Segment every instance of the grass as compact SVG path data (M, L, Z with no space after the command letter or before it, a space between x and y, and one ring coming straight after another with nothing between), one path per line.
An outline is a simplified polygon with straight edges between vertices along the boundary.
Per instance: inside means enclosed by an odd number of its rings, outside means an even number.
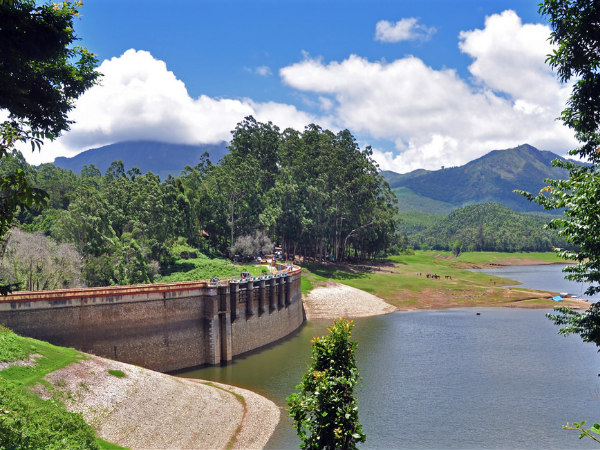
M123 447L113 443L104 440L99 438L96 439L96 440L100 450L129 450L125 447Z
M509 265L514 264L515 261L538 261L542 263L565 263L565 261L553 252L519 252L513 253L491 252L466 252L460 254L456 261L461 261L476 264L492 264ZM450 255L450 252L442 252L449 255Z
M232 264L229 260L220 258L210 258L204 255L200 255L196 258L186 259L178 259L175 264L170 275L156 277L155 282L161 283L164 282L177 282L184 281L207 280L213 277L224 278L232 278L237 271L238 276L240 271L234 264Z
M85 358L83 354L71 348L59 347L46 342L17 335L10 330L0 326L0 353L4 361L13 361L34 358L35 364L28 366L12 366L0 371L0 377L6 385L13 400L28 405L28 408L36 411L36 415L40 420L40 427L44 427L44 422L52 421L51 417L60 416L61 420L69 420L64 405L60 402L60 398L68 398L69 393L61 390L60 382L55 389L43 378L48 374ZM54 398L49 401L43 400L26 387L34 386L39 383L55 391ZM96 442L99 448L110 449L119 449L123 448L96 438ZM0 397L0 404L4 401Z
M4 370L0 371L1 376L15 385L22 386L32 386L38 383L45 383L44 378L47 374L67 366L72 363L85 358L83 354L71 348L58 347L46 342L19 336L9 331L10 334L17 337L18 346L26 353L26 357L16 358L12 360L24 359L32 355L40 355L35 357L36 363L32 366L12 366Z
M108 369L108 372L109 374L118 378L122 378L126 377L126 375L123 371L114 369Z
M450 252L428 251L418 251L413 254L394 256L366 265L318 264L303 264L303 281L302 291L305 295L314 287L324 285L329 279L373 294L402 309L513 305L545 307L554 307L555 303L547 299L551 293L514 287L507 290L506 286L519 284L515 281L481 273L473 272L467 269L493 264L544 263L562 262L554 253L509 253L481 252L463 253L456 259ZM438 274L439 278L428 278L426 274Z
M178 259L172 269L170 275L158 276L153 280L157 283L178 282L187 281L208 280L216 276L221 279L231 279L235 277L239 277L241 272L248 272L253 276L258 276L270 273L268 264L251 263L238 265L232 263L230 260L221 258L211 258L204 255L200 255L196 258L186 259Z

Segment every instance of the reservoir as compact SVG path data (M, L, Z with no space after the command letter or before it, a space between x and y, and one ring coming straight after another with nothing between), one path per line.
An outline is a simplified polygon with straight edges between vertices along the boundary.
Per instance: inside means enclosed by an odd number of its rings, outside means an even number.
M485 273L511 279L520 282L519 286L534 289L540 289L558 292L566 292L579 298L589 300L595 302L600 301L600 293L593 296L585 295L584 293L588 286L586 284L565 280L562 270L567 266L564 264L547 264L545 265L515 266L509 266L491 269L478 269L472 271Z
M578 440L578 432L561 429L568 422L586 420L590 424L600 420L600 357L594 344L584 344L578 336L563 337L557 334L558 329L544 315L549 311L502 308L478 308L434 311L397 312L389 315L355 320L353 338L358 341L357 364L363 379L358 389L359 416L368 440L359 447L367 449L525 449L598 448L590 439ZM282 408L282 420L266 448L298 448L299 441L286 414L285 397L293 392L310 362L310 341L313 336L324 334L330 322L311 322L305 324L296 334L286 340L238 358L230 366L208 367L179 374L183 376L214 380L247 388L266 396ZM554 277L562 277L559 266L555 267Z

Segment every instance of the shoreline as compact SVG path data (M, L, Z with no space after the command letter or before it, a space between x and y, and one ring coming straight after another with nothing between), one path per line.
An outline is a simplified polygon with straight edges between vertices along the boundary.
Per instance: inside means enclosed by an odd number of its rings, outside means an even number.
M182 378L87 354L88 358L47 375L46 379L52 386L51 392L38 385L34 390L41 396L60 393L68 410L82 413L86 421L92 425L101 439L133 449L160 449L165 448L196 449L207 448L261 449L266 446L280 421L281 411L272 401L252 391L211 381ZM424 276L417 279L423 283L419 290L402 289L392 292L395 304L361 289L330 280L320 281L302 299L307 321L329 320L344 317L348 319L388 314L397 311L436 310L459 308L486 308L509 307L550 309L554 306L566 306L576 309L587 309L591 303L583 300L567 299L561 303L548 302L552 292L479 283L460 284L456 289L449 289L460 280L425 280ZM410 283L410 278L400 272L395 264L392 270L386 273L393 274ZM524 264L502 264L490 263L477 268L490 268ZM125 376L119 377L110 374L108 370L124 372ZM535 261L534 264L564 264L561 262L545 262Z
M325 264L321 266L308 266L304 273L314 290L341 284L366 291L400 311L408 311L421 309L432 310L469 307L553 308L563 306L578 309L588 309L592 302L579 298L566 298L561 302L552 301L552 297L559 295L558 291L520 287L518 281L505 278L501 275L478 273L472 269L491 269L514 266L569 264L546 255L521 255L501 254L469 255L460 259L446 252L416 252L366 264ZM311 320L311 309L315 309L311 302L312 291L303 296L307 312L307 319ZM329 311L328 317L334 317L347 312L349 317L358 317L351 308ZM323 301L324 306L316 306L321 309L326 307L328 301ZM376 315L378 311L372 311L367 315Z
M280 421L280 410L272 401L252 391L215 382L172 376L133 365L86 354L86 358L49 374L45 378L51 386L50 391L39 384L32 389L42 398L49 398L58 394L69 411L82 413L86 422L96 430L97 436L107 441L132 449L212 449L217 448L240 449L263 449Z

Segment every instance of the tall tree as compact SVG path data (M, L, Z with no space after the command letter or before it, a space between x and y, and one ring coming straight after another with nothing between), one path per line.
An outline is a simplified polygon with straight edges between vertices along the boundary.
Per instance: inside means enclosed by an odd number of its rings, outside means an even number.
M5 158L17 142L31 142L33 148L39 148L44 138L53 139L69 128L68 112L73 108L74 102L83 92L94 84L99 75L95 70L97 63L95 56L83 47L73 45L77 38L74 31L73 20L79 13L80 1L40 5L33 0L0 1L0 93L0 109L8 110L9 118L0 124L0 159ZM43 205L47 196L42 190L32 187L20 168L11 173L0 176L0 240L8 230L16 212L21 208L29 208L35 205ZM6 285L1 292L11 290Z

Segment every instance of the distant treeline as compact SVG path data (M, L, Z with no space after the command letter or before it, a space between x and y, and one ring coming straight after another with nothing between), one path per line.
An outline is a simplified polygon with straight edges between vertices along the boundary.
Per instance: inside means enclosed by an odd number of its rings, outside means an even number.
M547 230L543 227L554 217L547 215L518 213L509 208L496 203L486 203L467 206L456 210L445 216L419 213L419 214L402 213L408 216L406 222L399 225L406 237L407 243L417 249L427 249L457 251L496 251L509 252L532 251L550 251L555 247L565 248L568 243L554 230Z
M71 243L82 259L81 281L89 286L151 282L155 274L168 272L174 260L172 248L184 242L206 254L232 257L232 247L237 239L261 233L283 247L284 253L339 260L350 258L365 259L374 257L390 250L398 240L396 234L398 212L395 205L396 199L373 161L370 148L360 149L349 130L334 133L311 124L302 133L291 129L282 131L271 123L261 123L248 116L232 133L230 152L216 165L205 156L194 166L187 166L180 176L161 179L151 172L143 174L135 167L127 169L121 161L115 161L103 175L94 165L87 166L78 174L47 164L31 167L18 152L3 160L0 172L5 174L20 166L34 186L45 190L49 195L47 208L20 212L18 225L24 230L44 235L59 243Z

